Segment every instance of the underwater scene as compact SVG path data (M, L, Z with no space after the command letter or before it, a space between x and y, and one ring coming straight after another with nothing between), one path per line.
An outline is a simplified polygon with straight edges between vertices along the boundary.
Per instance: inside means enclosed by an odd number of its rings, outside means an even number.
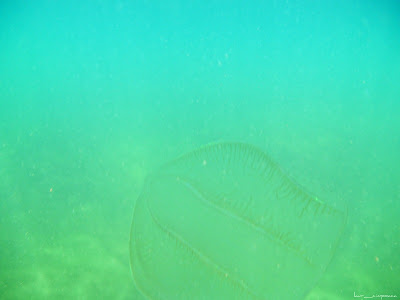
M400 2L393 0L340 0L202 1L160 0L26 1L0 1L0 299L294 299L319 300L400 298Z

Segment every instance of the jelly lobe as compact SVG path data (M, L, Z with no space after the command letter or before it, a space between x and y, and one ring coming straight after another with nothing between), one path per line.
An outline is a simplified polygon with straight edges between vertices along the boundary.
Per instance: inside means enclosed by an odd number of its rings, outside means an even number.
M346 220L345 213L329 206L307 192L283 173L279 166L265 154L253 146L239 143L220 143L203 147L168 163L150 176L135 206L131 234L131 267L136 286L147 297L153 299L201 298L252 299L272 299L301 298L309 291L324 271L334 253Z

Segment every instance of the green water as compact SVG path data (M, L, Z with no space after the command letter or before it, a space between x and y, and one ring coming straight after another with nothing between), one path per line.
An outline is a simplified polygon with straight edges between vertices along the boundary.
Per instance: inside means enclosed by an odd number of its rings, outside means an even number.
M222 141L236 141L252 144L266 152L298 183L330 203L347 206L348 214L347 224L333 260L305 299L354 299L354 294L368 296L383 294L400 296L400 101L400 5L395 1L187 1L168 1L22 1L1 1L0 6L0 299L144 299L135 287L130 268L129 241L133 209L147 175L164 163L202 145Z

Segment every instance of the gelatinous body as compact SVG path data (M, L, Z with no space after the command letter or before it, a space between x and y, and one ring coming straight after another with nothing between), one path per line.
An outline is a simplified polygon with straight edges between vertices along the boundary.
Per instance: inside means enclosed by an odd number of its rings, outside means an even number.
M149 177L135 206L131 231L130 249L132 273L137 287L148 299L299 299L305 296L325 270L334 253L346 220L345 212L332 207L311 195L285 175L281 168L264 153L251 145L236 143L219 143L206 146L185 155L163 166Z

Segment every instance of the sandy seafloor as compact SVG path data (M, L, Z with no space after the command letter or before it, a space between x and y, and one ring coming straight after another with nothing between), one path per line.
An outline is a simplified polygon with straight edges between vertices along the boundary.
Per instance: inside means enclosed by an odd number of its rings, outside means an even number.
M0 299L142 299L134 286L129 264L129 238L133 208L147 174L165 162L199 146L218 141L237 141L250 143L267 152L292 178L327 202L348 207L348 222L336 253L328 268L306 299L353 299L355 295L400 295L400 103L400 20L400 9L396 1L338 1L321 4L294 1L246 4L241 2L194 2L192 6L179 1L158 3L96 1L89 4L39 1L34 3L1 3L0 12Z

